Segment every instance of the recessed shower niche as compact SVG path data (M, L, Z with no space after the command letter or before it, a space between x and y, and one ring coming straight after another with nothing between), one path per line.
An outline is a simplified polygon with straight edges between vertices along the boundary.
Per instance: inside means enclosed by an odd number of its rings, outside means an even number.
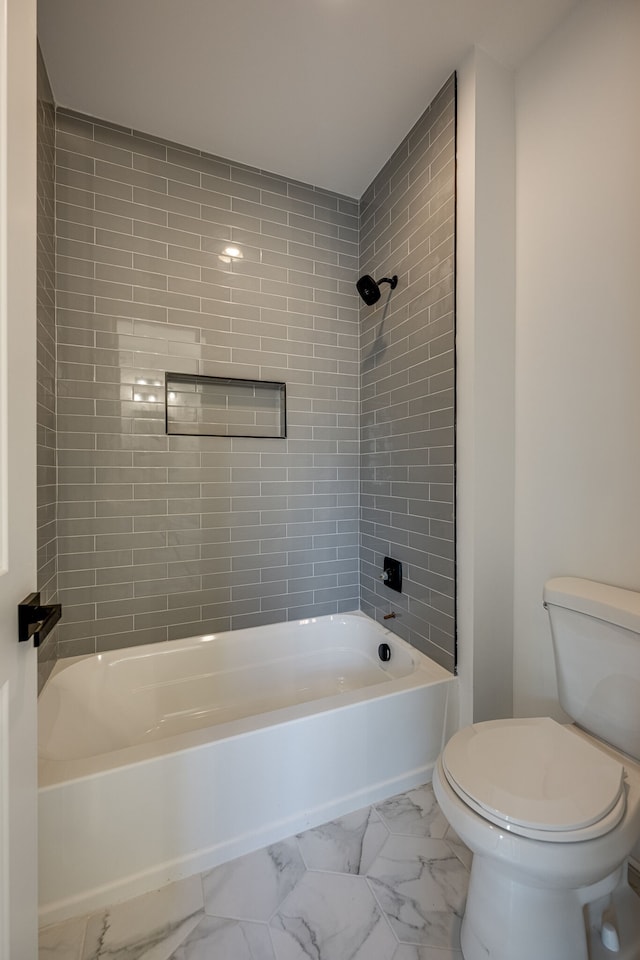
M166 414L166 433L174 435L286 438L286 384L281 382L167 373L165 384Z

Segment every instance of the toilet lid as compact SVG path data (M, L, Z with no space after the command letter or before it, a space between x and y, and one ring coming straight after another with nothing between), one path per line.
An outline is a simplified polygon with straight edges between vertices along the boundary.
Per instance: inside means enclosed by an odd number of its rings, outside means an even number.
M463 799L493 822L526 836L537 837L539 833L547 834L547 839L585 839L612 830L625 813L624 769L621 764L550 718L485 721L462 729L451 738L442 754L443 767L450 784ZM572 838L560 837L561 832L574 834Z

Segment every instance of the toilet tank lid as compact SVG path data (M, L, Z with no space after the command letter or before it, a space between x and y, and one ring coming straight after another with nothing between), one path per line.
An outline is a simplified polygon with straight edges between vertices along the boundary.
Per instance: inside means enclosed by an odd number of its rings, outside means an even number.
M640 593L633 591L585 579L570 577L561 577L548 580L544 586L543 599L545 604L557 606L581 613L622 627L640 634Z

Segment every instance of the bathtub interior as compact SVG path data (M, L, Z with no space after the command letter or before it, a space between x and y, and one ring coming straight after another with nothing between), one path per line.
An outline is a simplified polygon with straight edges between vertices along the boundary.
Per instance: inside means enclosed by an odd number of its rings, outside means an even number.
M289 707L336 697L343 701L348 694L411 676L420 664L414 650L359 614L345 614L204 636L115 651L81 659L67 666L59 665L41 694L39 709L40 757L46 761L64 761L94 757L140 744L168 740L187 733L271 713ZM393 654L385 663L378 656L379 642L388 642Z

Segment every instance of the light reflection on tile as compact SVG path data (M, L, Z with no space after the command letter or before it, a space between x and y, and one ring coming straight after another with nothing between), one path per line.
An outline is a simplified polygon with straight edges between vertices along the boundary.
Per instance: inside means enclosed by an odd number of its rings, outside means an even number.
M401 944L393 957L393 960L464 960L463 955L461 951Z
M216 868L203 876L204 897L206 914L267 922L304 873L305 868L294 838L250 854Z
M305 832L297 837L299 847L306 865L308 869L332 871L351 874L364 874L374 860L388 836L388 832L373 808L366 808Z
M276 960L268 927L264 924L213 917L205 917L172 956L170 960L211 960L218 957L223 960Z
M44 928L39 934L39 960L80 960L86 926L86 918L76 918L69 921Z

